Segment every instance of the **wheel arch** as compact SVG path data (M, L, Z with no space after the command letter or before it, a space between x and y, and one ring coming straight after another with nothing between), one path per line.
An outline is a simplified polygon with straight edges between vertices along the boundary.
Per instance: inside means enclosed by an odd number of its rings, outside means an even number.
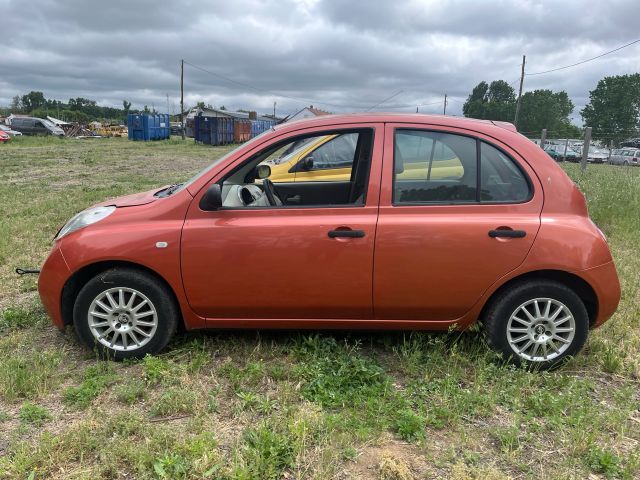
M583 302L587 311L589 318L589 325L593 326L598 314L598 299L596 293L589 283L580 277L572 273L560 270L539 270L525 273L510 279L493 292L484 304L479 317L480 319L484 318L486 310L490 307L494 300L500 293L516 284L525 282L529 280L546 280L555 281L565 285L573 290L580 298Z
M113 268L123 268L135 270L146 273L154 278L165 286L171 294L173 300L180 315L178 322L179 329L184 328L184 320L176 293L168 282L159 274L151 268L133 262L116 260L110 260L93 263L85 266L73 273L64 285L61 296L61 312L63 321L65 326L73 324L73 313L75 301L80 291L87 281L97 275Z

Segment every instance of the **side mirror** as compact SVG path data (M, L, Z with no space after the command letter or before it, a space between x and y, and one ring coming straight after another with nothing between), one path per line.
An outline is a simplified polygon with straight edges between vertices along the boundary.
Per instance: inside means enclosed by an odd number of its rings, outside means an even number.
M214 211L222 207L222 202L221 189L220 185L215 183L209 186L199 203L200 209L204 211Z
M313 157L307 157L300 161L300 166L302 170L310 170L312 169L314 164Z
M260 179L264 179L268 178L271 174L271 169L269 165L265 164L261 164L256 167L255 174L256 178Z

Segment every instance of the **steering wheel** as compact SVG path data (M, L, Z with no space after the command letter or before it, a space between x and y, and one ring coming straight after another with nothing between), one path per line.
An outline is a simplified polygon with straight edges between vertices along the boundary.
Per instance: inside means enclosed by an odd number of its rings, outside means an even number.
M272 182L266 177L263 181L263 186L264 192L267 198L269 205L274 206L278 206L282 205L282 201L278 196L276 192Z

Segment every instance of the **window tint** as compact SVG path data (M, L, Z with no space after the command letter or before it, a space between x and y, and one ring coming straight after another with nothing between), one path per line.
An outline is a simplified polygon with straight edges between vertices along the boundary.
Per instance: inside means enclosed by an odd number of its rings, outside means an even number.
M433 202L443 202L447 203L475 201L477 197L477 164L476 141L471 138L453 134L412 130L397 130L395 134L394 165L394 203Z
M511 202L516 203L526 201L530 195L530 187L523 173L513 161L498 149L484 142L480 142L481 146L480 150L481 154L481 177L480 202Z
M310 170L336 169L339 168L351 168L352 166L357 144L358 133L350 133L336 136L312 151L310 155L313 159L313 164Z

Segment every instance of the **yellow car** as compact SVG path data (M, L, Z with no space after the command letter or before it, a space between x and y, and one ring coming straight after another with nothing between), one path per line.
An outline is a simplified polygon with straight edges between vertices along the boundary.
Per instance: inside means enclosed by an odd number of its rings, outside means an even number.
M340 135L329 135L313 138L301 145L290 146L280 158L265 161L271 168L270 180L275 183L284 182L307 181L349 181L351 177L351 170L358 137L358 133L348 133ZM448 156L446 152L438 152L438 161L429 168L428 162L420 155L413 159L411 155L406 155L404 161L404 172L397 174L397 178L409 180L414 179L425 179L436 180L462 177L464 171L460 161L450 150Z

